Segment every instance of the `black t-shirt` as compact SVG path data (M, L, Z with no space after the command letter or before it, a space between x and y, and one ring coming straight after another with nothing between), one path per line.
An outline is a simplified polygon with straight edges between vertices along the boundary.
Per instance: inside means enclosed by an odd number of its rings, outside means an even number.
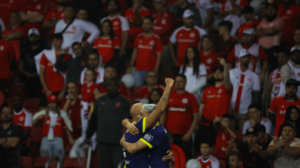
M236 146L236 147L239 151L239 155L240 155L243 161L243 168L268 168L270 167L268 161L268 160L261 158L261 157L258 152L253 151L251 154L249 151L249 147L247 143L246 142L242 142L242 143ZM264 146L262 150L266 150L266 148Z
M20 167L20 152L19 145L16 146L18 147L12 148L3 148L1 144L0 147L0 167L10 168ZM23 131L21 126L16 124L11 124L8 128L4 130L2 125L0 125L0 139L5 138L16 137L21 139L23 135Z
M216 48L218 48L218 52L219 52L222 58L226 59L228 55L231 51L234 46L235 46L236 42L234 39L234 38L231 37L231 38L226 41L225 41L222 39L219 40L219 42L220 42L218 47Z

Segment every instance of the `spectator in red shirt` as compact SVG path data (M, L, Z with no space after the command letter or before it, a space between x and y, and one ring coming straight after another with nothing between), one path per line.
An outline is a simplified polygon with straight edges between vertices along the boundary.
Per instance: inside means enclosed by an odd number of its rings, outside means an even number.
M236 44L229 54L227 58L227 60L229 63L229 68L231 69L234 67L239 67L239 60L238 56L240 51L244 49L248 50L251 55L250 59L249 68L251 70L257 74L260 78L260 83L263 84L265 80L265 76L267 72L268 66L268 58L263 48L258 44L254 42L254 38L253 34L254 30L253 28L248 28L250 29L244 29L242 38L242 42L240 44ZM261 62L263 66L261 68ZM232 65L236 64L235 65L235 66Z
M206 141L202 141L200 146L201 156L200 156L196 159L200 162L201 166L201 167L206 168L210 167L211 168L220 168L220 164L217 158L216 157L211 155L211 153L213 148L211 147L213 147L211 143L212 142Z
M132 55L130 66L128 69L128 73L133 73L135 83L135 87L140 86L144 84L144 80L147 74L147 71L152 70L153 70L157 73L159 72L158 71L161 59L162 46L161 39L155 34L152 32L154 20L151 16L148 16L143 19L143 27L144 33L138 35L135 40L134 43L134 49ZM135 63L135 68L134 66Z
M259 24L255 30L254 35L260 38L259 39L258 45L259 43L264 49L268 49L272 47L273 46L279 46L282 35L285 25L284 21L281 18L277 17L278 7L277 3L267 4L267 12L266 19L262 19L261 23Z
M65 130L68 136L70 144L74 144L74 139L73 139L70 131L73 131L71 124L71 122L68 116L64 111L59 108L58 103L58 97L52 94L48 96L47 100L48 104L48 108L39 112L34 115L33 120L32 127L37 126L38 122L42 122L43 136L42 143L41 141L40 153L41 157L50 157L58 155L63 161L65 153L64 150L64 146L62 138L63 134L63 130Z
M0 92L1 90L4 94L9 87L9 81L10 67L13 61L15 53L13 46L2 38L2 29L0 25L0 66L1 70L0 77Z
M62 110L66 112L72 123L72 126L73 130L71 133L71 134L74 139L78 139L81 135L81 122L80 111L81 107L80 100L78 97L78 93L79 91L76 82L71 82L67 83L67 88L68 96L62 100L60 107ZM67 134L64 134L63 138L64 142L68 142L68 138Z
M219 60L216 58L220 58L219 53L217 53L214 49L214 44L211 37L209 35L205 35L202 37L202 41L201 46L202 44L202 50L201 48L200 53L201 63L203 63L206 67L207 77L207 81L211 81L209 82L212 83L211 80L212 80L214 75L213 70L213 69L219 65Z
M192 143L192 135L197 125L198 121L198 106L197 101L195 96L185 90L186 80L186 76L180 74L175 77L175 87L176 91L172 91L169 98L168 105L165 113L163 113L160 120L162 125L164 125L166 129L172 132L174 139L174 143L179 146L183 149L186 155L187 159L191 159L192 155L191 151L193 146Z
M117 77L117 72L115 67L111 65L106 65L104 75L104 81L102 83L98 84L96 93L95 94L97 99L102 96L104 96L107 92L107 85L110 80L115 80L119 81L119 92L122 96L129 97L128 95L128 91L125 84L122 82L116 79Z
M100 37L96 38L94 42L93 47L95 50L96 48L98 53L102 58L102 63L103 67L105 64L114 64L117 60L119 56L120 48L120 39L117 38L114 34L113 30L113 26L111 22L107 19L106 20L102 22L100 30Z
M174 67L173 71L176 77L180 69L180 65L181 67L183 65L186 51L187 47L194 46L200 49L201 42L202 36L203 36L208 33L203 29L197 26L195 26L195 18L196 14L191 10L190 9L186 9L183 14L182 16L184 24L185 25L181 27L176 29L171 36L169 40L169 45L170 51L172 58L174 64L176 64L176 67ZM176 45L177 50L176 55L174 49Z
M283 20L285 25L284 28L282 36L280 42L280 44L283 44L287 46L291 46L294 44L293 41L293 33L300 24L300 6L296 4L297 3L293 0L282 0L278 5L279 9L278 10L277 16Z
M43 23L43 27L48 29L52 29L50 31L50 35L51 37L54 33L56 24L60 19L64 19L65 15L64 14L64 9L63 4L68 1L66 0L57 0L58 4L58 6L53 8L48 11L44 19Z
M222 58L219 63L225 68L220 67L214 68L214 73L215 85L207 87L203 92L202 97L200 108L199 117L200 125L197 133L195 138L196 139L195 147L197 151L200 147L200 142L204 139L210 141L214 144L215 138L215 133L213 123L215 117L222 117L223 114L228 114L232 92L233 88L229 78L229 73L228 66L225 60Z
M143 0L133 0L133 4L132 8L126 10L124 17L128 20L130 28L129 33L129 40L127 46L127 47L132 48L134 44L132 43L139 34L143 32L143 27L142 29L143 22L143 18L147 17L145 16L150 16L151 14L150 10L149 10L143 6Z
M38 29L40 33L42 38L44 38L44 34L45 32L43 28L43 21L46 14L48 5L48 1L42 0L24 0L21 6L21 10L22 9L20 12L21 20L26 23L24 23L24 30L26 33L29 29L34 28Z
M23 27L21 27L21 23L22 23L19 13L20 12L14 11L10 13L10 23L8 28L3 31L3 33L2 38L7 41L9 41L14 48L16 56L16 61L19 61L20 59L20 49L19 44L21 39L24 35Z
M236 35L232 36L234 37L236 41L241 42L242 40L243 33L245 29L254 28L252 27L257 27L259 24L261 20L262 19L255 19L254 16L254 8L251 6L247 6L243 9L242 13L244 18L246 22L240 26L238 30Z
M230 32L233 26L232 22L228 21L222 21L219 25L218 32L219 30L219 35L223 37L222 38L220 42L219 40L219 45L217 47L219 53L222 58L226 59L228 55L234 46L236 42L232 36L231 38Z
M300 47L300 27L298 27L294 32L294 37L295 45L299 47Z
M183 150L177 145L173 143L173 136L171 132L169 131L167 131L167 133L171 146L171 150L174 154L173 163L174 164L169 167L171 167L184 168L187 161L186 160L186 156ZM171 164L172 164L172 162L168 162Z
M216 132L216 145L215 143L216 151L216 157L219 159L225 159L229 157L226 154L226 150L228 146L228 142L232 139L237 139L237 137L234 131L230 129L230 126L232 118L231 116L227 114L223 114L222 117L216 117L214 121L214 124L220 123L221 127L219 125L215 125L217 131Z
M53 49L51 50L44 50L40 63L40 72L39 70L40 79L43 89L40 99L39 105L41 108L46 107L47 103L47 97L52 94L58 95L59 100L62 100L64 96L65 92L65 86L64 82L65 80L62 74L59 72L57 70L54 66L57 57L58 58L63 52L62 46L63 40L63 38L61 34L54 34L52 37L52 41Z
M157 84L158 78L158 76L156 72L152 70L151 70L149 71L148 71L145 79L146 83L146 85L141 88L138 93L138 97L136 101L140 101L142 99L148 99L151 91L156 88L160 90L162 94L164 90L164 87L161 85Z
M285 118L286 110L289 106L298 106L296 107L300 108L300 100L297 96L298 84L299 86L298 81L297 81L293 79L289 79L286 83L286 87L285 88L286 92L285 96L279 97L274 98L270 106L269 111L269 118L274 126L275 124L275 130L274 135L277 136L278 136L280 127L284 122Z

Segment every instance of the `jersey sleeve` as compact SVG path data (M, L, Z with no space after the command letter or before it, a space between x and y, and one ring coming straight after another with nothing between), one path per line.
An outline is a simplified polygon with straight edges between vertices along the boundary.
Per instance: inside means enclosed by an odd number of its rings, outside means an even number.
M120 40L118 38L114 38L113 41L115 50L117 48L119 48L121 47Z
M25 121L24 126L24 127L31 128L32 127L32 123L33 117L31 113L26 113Z
M267 121L265 125L266 129L266 133L269 134L271 134L272 130L272 124L270 120L268 118Z
M204 64L200 64L199 69L199 75L200 77L207 76L206 66Z
M141 134L145 133L146 119L145 121L143 120L147 118L146 117L138 121L136 125L135 124L136 128L140 129L139 130L139 134Z
M260 91L260 82L259 77L256 73L254 76L254 80L253 78L254 82L253 87L253 91Z
M220 168L220 163L216 158L216 160L212 162L211 167L212 168Z
M234 64L235 62L235 47L233 47L228 56L226 60L227 60L227 62Z
M122 17L120 17L122 24L122 32L130 31L129 30L130 27L129 26L128 20Z
M48 11L44 19L44 21L50 21L52 12L50 11Z
M175 44L177 41L176 37L177 31L174 31L169 40L171 43Z
M245 135L248 128L251 128L250 121L248 120L246 121L245 122L243 126L243 129L242 134Z
M139 36L137 36L134 41L134 46L133 47L134 49L138 49Z
M48 62L48 61L45 55L43 54L41 59L40 62L40 66L46 67Z
M191 94L191 103L192 113L198 113L199 111L197 100L195 96Z
M275 114L277 110L277 98L274 98L272 101L270 106L269 109L270 112Z
M162 53L163 49L161 39L159 38L157 38L155 48L156 53Z
M161 142L161 139L159 134L156 129L152 129L146 133L140 140L143 142L151 149L155 147L156 147L160 146Z
M264 50L260 45L259 48L260 61L268 61L268 58Z

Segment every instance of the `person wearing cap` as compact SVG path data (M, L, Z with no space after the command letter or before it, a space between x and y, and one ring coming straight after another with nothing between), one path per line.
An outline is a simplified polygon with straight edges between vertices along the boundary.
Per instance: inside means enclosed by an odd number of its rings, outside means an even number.
M249 51L245 49L241 49L239 52L239 60L240 64L237 68L229 70L230 76L230 80L233 86L233 92L231 102L231 106L234 110L234 114L238 121L239 130L242 130L243 125L246 114L248 111L247 107L248 108L251 103L257 103L259 102L259 98L260 84L259 77L257 74L250 70L249 66L250 62L250 59L251 55Z
M200 15L199 11L195 5L189 2L187 1L189 0L177 0L176 3L176 4L173 8L173 13L174 13L176 18L175 29L179 28L185 25L184 17L185 19L184 12L187 10L191 10L194 15L194 22L196 26L201 27L202 27L203 22Z
M280 85L280 90L279 95L284 97L285 93L284 87L288 79L294 79L300 83L300 47L296 45L297 46L292 47L289 59L290 58L287 63L288 64L283 65L281 69L280 74L282 81ZM297 96L300 97L300 86L299 84L298 89Z
M225 59L229 56L228 55L236 43L236 40L232 37L231 37L230 33L232 29L233 25L232 22L228 21L223 21L219 23L218 33L222 38L220 40L218 45L217 46L217 50L221 56L221 57Z
M130 30L129 24L127 19L119 14L119 12L121 9L121 7L118 0L108 0L107 3L108 16L103 18L100 23L100 24L104 23L102 22L107 19L110 20L113 26L114 35L121 41L121 45L120 49L119 56L125 55L126 54L125 49L126 46L128 41L129 33L129 28Z
M230 81L228 66L224 58L218 60L223 67L218 67L214 68L214 76L215 84L206 88L203 92L200 106L199 111L198 120L200 121L200 125L195 138L195 145L196 153L199 152L200 146L200 141L204 139L215 142L215 130L213 125L213 121L214 121L216 117L222 117L223 114L228 114L230 106L230 102L232 93L232 85Z
M143 30L144 32L138 35L134 41L134 48L131 59L130 66L127 71L127 73L132 73L134 77L135 87L144 85L144 80L147 74L147 71L152 70L154 70L157 74L159 69L161 58L161 54L163 50L161 40L157 35L153 33L152 29L153 29L154 18L150 16L147 16L143 18Z
M195 46L199 49L201 42L202 37L207 33L205 30L195 25L195 14L192 10L188 9L186 9L183 13L182 19L183 17L184 26L181 27L176 29L171 36L169 40L169 47L173 62L176 66L173 70L176 77L176 74L178 74L180 66L182 66L184 62L185 53L187 48L191 46ZM174 51L175 45L174 47L175 44L177 48L177 52Z
M285 89L286 94L283 96L275 97L271 103L269 110L269 118L274 126L275 125L275 130L274 135L277 136L278 136L280 126L284 123L286 110L289 106L297 106L299 109L300 105L300 100L297 96L298 86L298 81L297 81L293 79L289 79L286 84Z
M233 139L229 141L229 145L226 151L227 156L229 157L229 156L238 154L242 157L243 163L243 168L258 168L256 167L270 168L270 166L268 162L268 157L266 149L268 148L261 146L258 145L258 134L257 130L253 128L248 128L245 135L246 137L246 142L242 142L242 143L236 146L235 147L235 143Z
M142 7L144 0L132 0L133 3L132 8L127 9L125 12L124 17L128 20L130 28L129 33L129 39L128 41L127 48L133 48L134 46L133 42L139 34L143 33L143 27L142 29L143 23L143 18L145 18L147 16L151 16L151 11L143 6Z
M13 10L10 14L10 23L8 27L3 31L2 38L7 41L11 43L11 44L14 48L16 56L15 61L19 61L20 59L20 49L19 45L20 41L24 36L24 30L22 26L21 27L22 23L19 13L20 12L14 11Z
M227 159L228 157L226 154L226 149L228 146L228 142L232 139L236 140L237 138L236 132L234 130L230 129L233 118L231 115L227 114L223 114L222 117L216 117L214 121L216 132L216 141L215 145L216 151L216 157L219 159Z
M22 142L20 144L20 152L21 156L28 156L28 154L30 151L28 137L29 139L32 124L32 120L33 116L32 115L28 110L23 107L24 96L21 94L16 94L14 95L13 96L12 102L14 113L14 115L13 122L22 126L23 132Z
M10 73L10 69L12 65L13 67L13 60L15 56L15 51L13 47L9 42L5 41L2 37L2 29L0 25L0 72L1 70L0 77L0 91L4 92L2 93L8 92L5 90L8 90L10 83L9 79Z
M238 42L240 42L243 40L241 39L243 35L245 29L249 29L255 27L257 27L261 21L261 19L258 19L254 18L254 8L251 6L245 6L243 9L242 13L246 22L244 24L240 25L239 30L238 28L237 34L233 36Z
M200 55L201 63L205 65L207 74L207 79L208 83L213 83L213 79L214 75L213 71L215 67L219 66L219 62L218 58L220 58L221 57L218 52L214 49L214 44L212 38L207 34L202 37L201 44L202 46L200 51Z
M60 101L64 98L65 94L65 78L63 73L57 70L55 66L54 66L57 58L61 55L66 55L64 60L71 59L73 57L69 54L65 54L66 51L62 49L63 38L63 34L55 34L51 36L53 48L49 50L44 50L41 54L41 58L39 64L39 75L41 83L43 87L42 93L40 96L39 106L41 109L46 107L47 105L47 97L52 94L58 95Z
M282 79L280 74L282 66L286 64L288 62L289 58L289 50L284 48L279 48L279 49L276 54L277 58L278 66L278 68L272 71L269 75L266 87L264 93L264 101L266 112L269 112L268 111L270 104L275 97L278 96L278 95L280 91ZM268 117L268 113L267 114L267 118Z
M28 32L28 40L29 44L24 46L24 49L20 56L19 69L23 78L24 78L24 84L23 91L26 98L38 98L42 89L42 87L39 76L37 71L37 67L39 67L40 58L39 54L45 49L48 48L43 40L40 40L40 38L39 31L35 28L31 28Z
M66 112L60 109L58 105L59 101L57 96L53 94L52 94L47 97L47 101L48 105L47 109L41 111L35 114L33 117L32 127L36 126L40 121L42 124L42 131L43 137L40 148L40 153L41 157L47 157L58 156L62 161L64 158L65 153L64 150L64 146L62 136L63 138L63 129L65 130L68 136L69 142L72 146L74 143L74 139L73 139L70 131L73 131L72 127L71 122Z
M96 25L95 25L83 20L75 18L75 7L74 5L70 3L66 3L64 6L64 12L65 18L58 21L55 27L55 33L62 33L64 41L63 40L62 48L68 52L71 46L74 42L80 42L83 46L87 46L92 45L94 40L98 37L100 33ZM89 39L88 37L86 41L83 41L83 37L85 33L89 33L90 34ZM66 31L64 29L67 27ZM73 54L71 50L69 51Z
M290 168L299 167L300 163L300 158L299 160L300 152L300 139L296 138L295 136L295 132L296 128L295 125L289 122L285 122L287 123L282 124L280 128L281 132L281 136L278 138L274 135L273 140L270 144L267 150L268 155L273 157L274 159L274 166L275 168L279 168L283 167L286 168Z
M1 117L0 134L0 167L3 168L19 168L21 167L20 158L20 144L22 140L23 134L22 128L20 125L13 123L13 118L14 116L13 111L10 107L4 106L1 111Z
M277 16L281 18L283 20L285 25L280 43L285 45L286 46L291 46L295 43L293 43L294 32L300 24L300 15L299 10L300 12L300 6L293 0L282 0L277 3L279 8L278 11Z
M234 67L238 67L240 63L238 58L240 50L241 50L245 49L251 53L250 60L249 69L256 73L259 77L260 79L260 83L263 84L265 80L265 76L267 72L268 66L268 58L264 50L259 44L255 43L254 34L253 36L254 30L253 28L248 28L243 30L242 40L241 43L235 45L234 47L229 54L227 58L227 60L229 63L229 69L233 68Z
M265 126L266 132L267 134L271 134L272 132L272 125L271 121L267 118L262 117L261 115L261 111L259 105L257 104L251 103L253 104L249 105L248 110L249 120L246 120L243 126L243 134L245 134L247 129L253 127L257 124L261 124Z
M267 13L266 18L262 19L261 23L258 25L254 32L254 35L258 37L259 37L259 39L258 44L262 46L264 49L268 49L272 47L273 46L279 46L282 35L284 28L285 27L284 22L281 18L277 17L278 7L279 6L275 3L270 4L270 2L267 6Z

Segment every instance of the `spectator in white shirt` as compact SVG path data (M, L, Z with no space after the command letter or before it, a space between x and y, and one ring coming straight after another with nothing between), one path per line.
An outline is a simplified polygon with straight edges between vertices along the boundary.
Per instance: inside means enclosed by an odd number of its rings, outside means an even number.
M251 104L248 108L248 114L250 119L246 121L245 122L243 128L243 134L245 134L247 130L248 129L255 126L256 124L260 124L265 126L267 135L268 134L271 134L272 128L272 124L270 120L266 118L262 117L261 116L261 111L258 104Z
M100 33L97 27L93 24L80 19L74 18L75 16L75 9L73 5L71 4L67 4L64 8L64 12L65 18L57 22L55 29L55 33L62 33L64 41L62 45L62 49L69 50L70 46L75 42L81 42L85 46L92 44L94 40L98 37L99 33ZM82 42L82 41L85 33L89 33L90 35L88 39L87 37L87 40Z
M202 87L206 85L207 77L206 78L207 73L206 72L206 68L204 64L199 64L201 63L200 58L199 51L196 46L191 46L187 48L186 51L184 62L180 69L180 74L184 74L185 75L187 79L187 83L185 87L186 91L187 91L195 95L197 99L201 100L200 99L200 91Z

